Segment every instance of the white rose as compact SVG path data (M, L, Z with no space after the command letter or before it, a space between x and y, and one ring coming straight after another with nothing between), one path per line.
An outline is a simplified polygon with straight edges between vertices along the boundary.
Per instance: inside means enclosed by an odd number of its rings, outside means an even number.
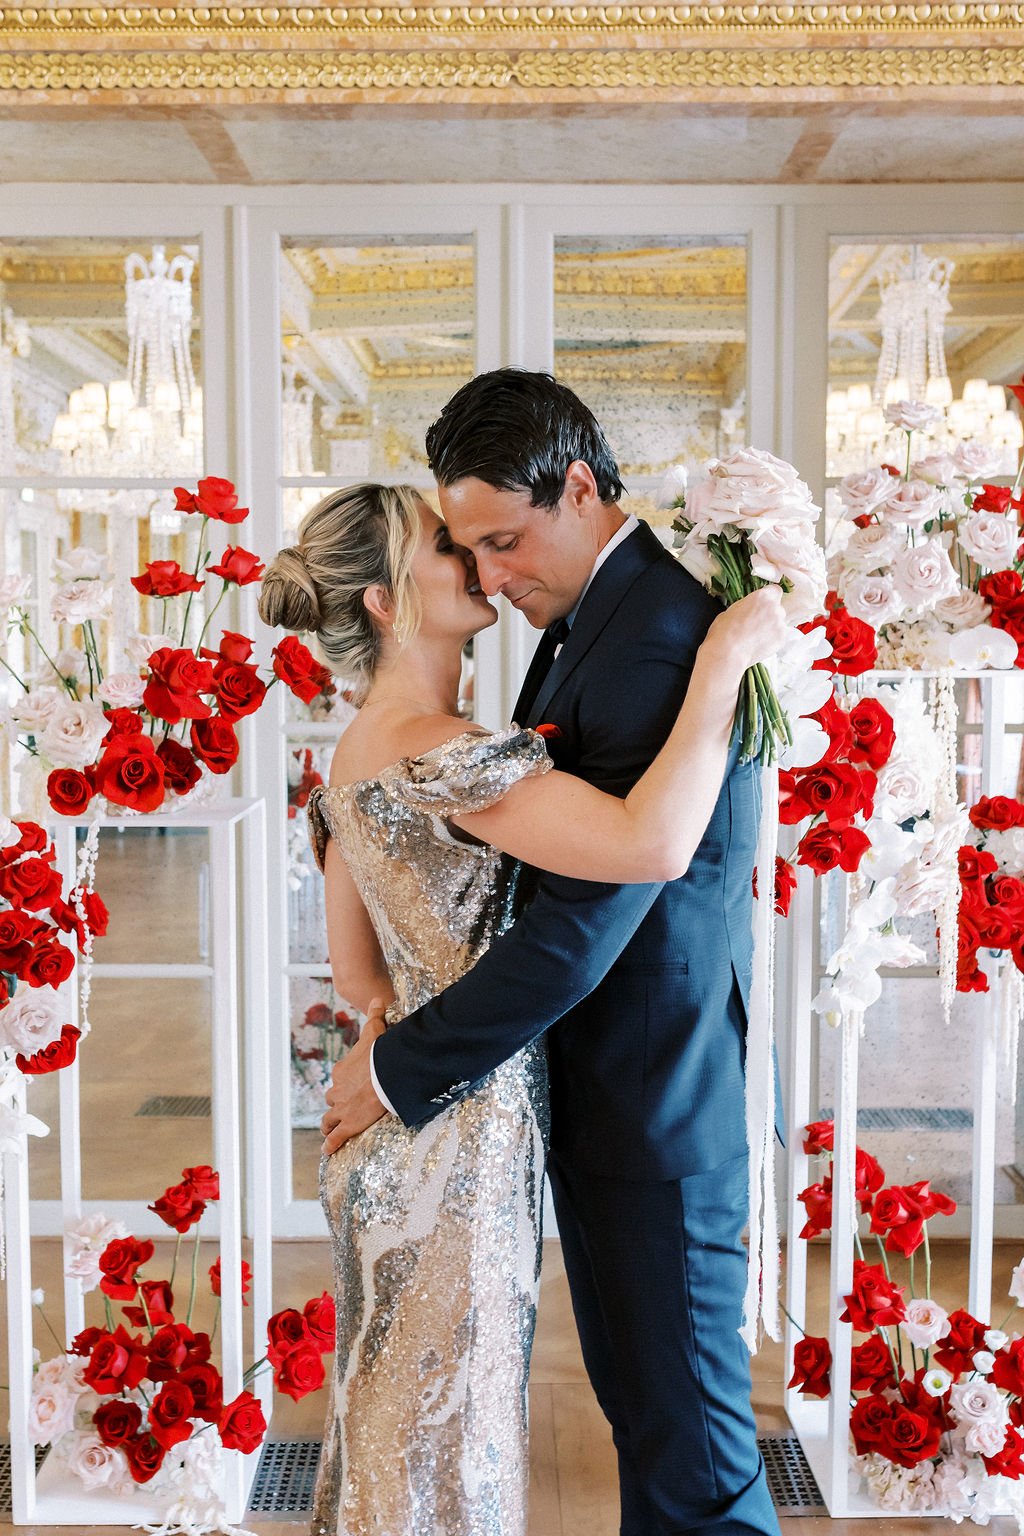
M854 575L842 583L841 596L848 611L855 617L871 625L876 630L898 618L902 612L903 606L892 579L887 575Z
M995 1356L990 1350L978 1350L972 1357L972 1363L976 1372L983 1377L990 1374L994 1366Z
M841 552L841 564L850 569L862 572L874 572L890 564L906 545L906 535L896 528L880 522L873 522L865 527L855 529Z
M874 809L876 815L900 824L915 816L922 816L929 809L933 781L926 777L917 765L906 759L891 759L878 773Z
M107 730L106 718L100 705L90 700L67 700L58 704L39 737L39 747L54 766L84 768L95 760L102 740Z
M56 686L42 685L31 690L18 698L12 708L12 717L21 731L38 736L52 717L60 702L65 696Z
M68 1470L77 1477L86 1489L104 1488L119 1489L130 1480L127 1460L120 1448L108 1447L95 1432L88 1432L76 1436L68 1455L67 1462Z
M141 705L146 685L138 673L126 672L116 672L107 674L97 691L100 699L114 708L123 707L131 709Z
M886 407L884 411L885 420L891 426L908 432L926 430L940 419L940 413L938 409L922 401L901 400Z
M105 565L105 558L103 554L85 546L76 546L69 550L65 557L54 560L54 566L59 575L67 581L94 580L110 580L110 574Z
M719 563L709 550L705 540L694 530L685 536L680 547L672 552L680 563L703 587L709 587L711 582L719 573Z
M948 1313L936 1303L925 1298L911 1299L906 1305L905 1317L900 1326L912 1344L921 1348L929 1348L951 1331Z
M961 587L944 545L936 538L930 538L915 546L909 546L898 555L893 564L893 579L906 607L913 609L926 609L943 599L954 595Z
M881 513L887 521L916 530L922 528L924 524L938 519L942 505L939 491L934 486L919 480L911 480L898 486L887 499Z
M958 540L961 548L982 569L990 571L1002 570L1012 564L1020 537L1015 520L1005 514L979 510L967 517L958 530Z
M894 479L886 470L877 468L846 475L838 484L838 493L849 517L853 518L874 512L886 501L894 487Z
M984 622L991 612L991 606L977 592L965 587L959 592L937 603L933 611L936 617L948 624L955 630L970 629Z
M85 1292L93 1290L99 1283L102 1277L99 1265L100 1256L111 1241L128 1236L127 1228L119 1221L109 1219L102 1212L84 1217L66 1227L67 1257L65 1272L70 1277L79 1279Z
M1024 1259L1022 1259L1012 1272L1011 1283L1007 1293L1019 1306L1024 1306Z
M963 476L970 482L998 472L1000 460L999 455L989 444L976 440L972 440L958 445L953 454L953 460Z
M60 1038L62 1025L55 998L42 994L42 989L21 989L0 1011L0 1044L28 1056L36 1053Z
M687 516L700 526L714 528L729 524L752 530L761 520L815 523L820 509L812 501L809 489L799 477L793 466L763 450L744 447L722 460L711 460L707 466L707 478L693 487L687 497Z
M680 464L669 466L666 472L657 496L656 505L660 510L667 510L683 505L687 491L688 475L686 467Z
M63 648L55 654L54 661L61 676L77 679L85 674L87 665L85 653L81 648L71 646Z
M163 635L153 635L137 634L125 640L124 649L126 660L129 666L139 668L146 666L152 653L168 645L167 637Z
M769 581L787 580L793 589L783 595L783 607L791 623L796 624L810 620L823 611L827 589L824 555L820 545L799 524L780 522L764 521L751 534L752 545L751 568L754 575Z
M0 619L5 618L12 607L19 605L28 594L31 588L31 578L27 575L11 575L0 580Z
M950 887L950 876L944 868L921 865L914 861L909 861L897 875L893 893L896 899L899 912L908 917L936 911Z
M999 1329L989 1329L984 1335L984 1342L987 1349L994 1352L1003 1348L1009 1341L1009 1337L1006 1333Z
M28 1432L30 1443L40 1446L49 1445L74 1427L75 1409L79 1394L71 1390L65 1382L45 1379L40 1381L34 1379L28 1415Z
M962 473L952 456L945 453L938 453L926 457L913 463L911 467L913 477L937 486L950 486L963 477Z
M996 1456L1002 1449L1005 1441L1006 1427L1004 1421L981 1421L970 1425L965 1436L965 1447L968 1452L985 1456Z
M952 1415L961 1426L981 1422L1002 1424L1006 1423L1006 1405L996 1386L991 1382L970 1380L953 1386L950 1399Z
M949 636L947 648L950 661L955 667L968 671L975 671L987 668L1005 670L1015 666L1018 650L1017 642L1005 631L994 629L989 624L982 624L973 628L962 630Z
M71 582L62 587L53 598L51 604L51 615L57 621L76 625L106 617L110 613L113 583L89 579Z

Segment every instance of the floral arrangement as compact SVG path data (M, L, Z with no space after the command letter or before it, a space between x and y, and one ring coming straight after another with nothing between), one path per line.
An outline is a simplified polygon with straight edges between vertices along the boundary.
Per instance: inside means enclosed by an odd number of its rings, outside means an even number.
M891 669L979 669L1024 666L1024 547L1021 543L1021 473L1011 489L983 481L996 465L984 443L962 443L953 454L934 454L914 460L914 437L932 427L940 415L933 407L904 400L886 408L886 421L906 433L907 453L903 468L885 465L848 475L839 483L838 494L845 513L830 550L829 579L847 613L871 628L877 636L879 667ZM1013 389L1024 405L1023 384Z
M21 691L9 710L10 726L44 778L49 804L58 814L81 817L93 803L149 814L196 793L208 778L228 773L238 758L237 722L255 712L278 680L306 704L335 690L331 675L296 637L288 636L273 649L271 676L265 680L251 660L254 643L244 635L225 630L216 649L204 644L215 614L229 590L259 582L265 567L254 553L230 543L216 562L209 546L213 526L239 524L249 515L230 480L207 476L194 491L176 489L176 509L202 520L193 569L185 571L175 560L152 560L130 584L159 609L159 632L135 635L125 645L121 668L105 673L95 628L110 613L114 586L97 552L81 547L56 564L59 583L52 616L68 630L70 643L52 655L43 644L23 605L24 581L11 582L3 595L8 627L21 633L39 655L28 682L5 663ZM212 578L221 583L192 644L189 639L194 600Z
M315 1002L306 1009L301 1023L291 1029L291 1097L293 1126L318 1127L323 1114L325 1092L330 1085L333 1066L359 1038L360 1026L357 1016L343 1009L334 1010L327 1002Z
M44 1135L48 1128L36 1117L19 1112L22 1079L58 1071L75 1060L81 1031L65 1021L55 993L74 971L79 956L90 954L93 938L105 934L109 915L98 893L76 886L67 893L56 863L55 847L41 827L32 821L13 821L0 814L0 1150L17 1151L22 1133ZM62 935L71 937L71 944L63 943Z
M954 1212L956 1203L923 1180L908 1186L886 1186L884 1171L869 1153L857 1148L857 1202L879 1251L879 1263L868 1263L859 1230L852 1288L840 1318L863 1338L852 1346L850 1430L855 1454L854 1465L870 1496L882 1507L987 1524L993 1514L1011 1512L1024 1521L1024 1338L1004 1332L1013 1309L999 1328L991 1328L962 1308L948 1313L931 1296L930 1220ZM820 1399L830 1396L832 1361L828 1339L804 1335L796 1342L790 1387ZM827 1174L799 1196L809 1215L801 1237L814 1237L831 1227L831 1175ZM832 1159L834 1137L833 1122L823 1121L806 1127L804 1152ZM1024 1305L1024 1259L1014 1270L1009 1293L1017 1307ZM908 1266L908 1285L896 1284L891 1256L899 1254ZM915 1291L915 1256L924 1258L924 1294Z
M303 1310L285 1309L269 1319L267 1355L245 1372L243 1391L225 1403L222 1375L211 1361L220 1308L220 1260L209 1269L208 1284L217 1302L211 1332L193 1331L192 1320L197 1297L200 1249L199 1223L209 1203L219 1199L219 1174L206 1165L191 1167L149 1207L178 1235L169 1279L142 1278L154 1252L154 1242L135 1238L119 1223L95 1213L69 1227L67 1271L87 1292L100 1289L106 1325L86 1327L62 1354L37 1366L32 1388L28 1430L34 1444L49 1447L84 1488L127 1493L141 1484L167 1496L169 1505L160 1533L185 1529L193 1536L228 1530L217 1484L222 1450L253 1451L260 1445L267 1428L262 1406L249 1386L262 1369L272 1369L276 1389L297 1401L323 1385L325 1377L323 1357L335 1348L335 1307L327 1292L307 1302ZM189 1294L183 1320L175 1315L175 1281L182 1238L195 1227ZM250 1282L247 1264L242 1266L243 1301ZM112 1303L118 1304L122 1318L116 1322Z
M957 967L957 990L964 992L989 990L988 978L977 962L980 949L1009 952L1018 973L1024 971L1024 804L1009 796L982 797L967 813L976 837L959 849L960 899L958 914L959 936Z
M680 465L669 471L660 498L663 505L679 512L672 526L677 535L677 558L700 582L728 605L766 584L779 583L784 591L784 606L794 625L819 613L826 593L824 557L814 535L819 510L794 467L763 450L745 448L706 463L704 477L688 489L686 473ZM773 763L792 741L792 730L768 667L758 663L745 674L738 712L742 759Z

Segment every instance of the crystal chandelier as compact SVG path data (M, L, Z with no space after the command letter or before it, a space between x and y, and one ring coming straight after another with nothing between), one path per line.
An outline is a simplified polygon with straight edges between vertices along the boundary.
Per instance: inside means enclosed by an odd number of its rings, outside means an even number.
M26 358L32 349L27 322L16 319L9 306L0 305L0 462L8 466L13 465L15 446L14 366L15 358Z
M928 432L929 452L952 451L961 441L982 441L992 450L993 474L1015 474L1024 436L1024 424L1008 406L1004 388L981 378L966 380L961 398L954 399L945 359L944 328L951 305L949 290L954 263L947 258L928 259L917 245L895 251L879 278L882 342L874 387L864 382L828 392L826 415L827 473L837 477L884 461L899 462L906 445L903 434L886 425L883 407L901 400L922 400L941 411L941 421Z
M149 263L137 252L125 259L125 313L128 341L127 377L105 384L92 380L70 393L67 410L56 417L50 437L64 475L144 478L202 472L202 391L195 383L190 354L193 259L181 253L168 262L163 246L157 245Z

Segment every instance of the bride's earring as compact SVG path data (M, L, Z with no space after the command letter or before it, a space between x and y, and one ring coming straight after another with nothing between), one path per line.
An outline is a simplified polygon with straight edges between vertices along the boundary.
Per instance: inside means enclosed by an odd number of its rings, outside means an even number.
M393 635L396 642L401 648L404 644L406 639L406 626L402 623L396 620L393 624Z

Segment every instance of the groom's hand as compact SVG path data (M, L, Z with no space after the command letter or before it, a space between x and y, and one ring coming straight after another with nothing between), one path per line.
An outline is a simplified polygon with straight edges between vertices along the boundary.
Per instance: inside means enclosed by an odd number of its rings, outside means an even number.
M372 1044L386 1029L383 1000L375 998L371 1001L359 1039L346 1056L336 1063L332 1071L332 1085L325 1095L329 1108L321 1120L321 1130L325 1138L320 1151L328 1156L384 1115L385 1109L373 1088L370 1072L370 1051Z

